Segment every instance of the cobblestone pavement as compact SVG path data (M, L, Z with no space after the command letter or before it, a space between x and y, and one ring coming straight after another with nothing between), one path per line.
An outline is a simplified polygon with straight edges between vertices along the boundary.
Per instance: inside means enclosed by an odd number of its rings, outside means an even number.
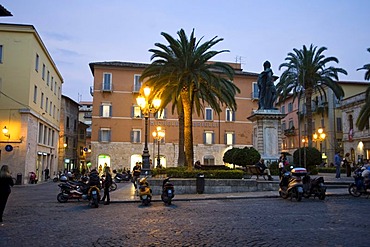
M370 222L367 214L370 204L370 200L365 197L355 198L349 196L329 197L323 201L316 199L308 199L298 202L276 198L226 199L214 200L180 201L174 200L172 206L165 206L160 202L154 202L148 207L142 207L139 202L127 203L112 203L108 205L100 205L98 209L88 207L86 201L77 202L57 203L56 196L59 190L56 183L45 183L41 184L17 187L13 188L4 216L4 222L0 227L0 246L14 247L29 246L166 246L369 246L369 237Z

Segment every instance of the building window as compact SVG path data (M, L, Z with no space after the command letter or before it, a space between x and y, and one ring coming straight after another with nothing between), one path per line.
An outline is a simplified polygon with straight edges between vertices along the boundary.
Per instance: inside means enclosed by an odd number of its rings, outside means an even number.
M336 131L338 132L342 132L342 118L338 117L336 119Z
M133 129L131 132L131 142L134 143L140 143L141 141L141 130L139 129Z
M283 121L281 127L282 125L282 131L286 130L286 125L285 121Z
M226 132L225 135L225 144L228 145L234 145L235 143L235 134L232 132Z
M285 114L285 105L283 105L282 107L281 105L281 110L282 114Z
M42 72L42 79L45 80L46 67L44 63L43 65Z
M52 113L52 101L50 101L49 114L51 117Z
M55 80L54 85L54 95L56 95L57 86L57 82Z
M49 86L50 80L50 73L51 72L47 71L47 86Z
M41 123L39 123L39 128L38 132L39 130L38 135L39 133L38 138L38 143L42 143L43 137L43 124Z
M132 115L130 115L134 118L142 118L142 115L141 110L139 106L133 106L132 109Z
M0 63L3 63L3 45L0 45Z
M213 110L210 108L206 108L205 111L205 120L210 121L214 120L213 119Z
M68 116L66 118L66 129L69 129L70 127L70 120Z
M161 110L163 111L159 111L155 114L155 118L158 119L165 119L166 117L166 109Z
M105 91L112 91L112 74L110 73L104 73L103 76L103 86L102 90Z
M110 142L111 138L111 130L108 128L101 128L99 134L99 141L102 142Z
M100 107L100 116L103 117L111 117L112 115L112 105L105 103L103 103Z
M132 91L137 92L139 92L142 85L142 83L140 81L140 75L134 75L134 90Z
M291 102L289 103L288 104L288 113L292 112L293 110L293 103Z
M290 119L289 122L289 129L293 129L292 128L294 125L293 119Z
M206 165L215 165L215 160L213 155L206 155L203 160L203 164Z
M54 84L53 86L54 82L54 78L52 75L51 80L51 84L50 82L51 87L51 91L53 91L53 88Z
M226 111L226 121L228 122L235 121L235 112L234 112L231 110L227 108Z
M212 131L205 131L204 134L204 144L205 144L209 145L214 144L214 132Z
M258 87L257 82L253 82L252 86L253 84L252 95L252 99L258 99L259 97L259 91Z
M35 69L38 73L39 69L39 56L40 55L36 54L35 63Z
M37 103L37 86L35 84L34 88L34 92L33 101L35 103Z
M53 115L52 113L54 120L55 118L56 106L54 104L53 109Z
M49 100L47 96L46 98L45 111L46 112L48 112L48 108Z
M41 100L40 105L41 109L43 109L44 99L44 93L41 93Z

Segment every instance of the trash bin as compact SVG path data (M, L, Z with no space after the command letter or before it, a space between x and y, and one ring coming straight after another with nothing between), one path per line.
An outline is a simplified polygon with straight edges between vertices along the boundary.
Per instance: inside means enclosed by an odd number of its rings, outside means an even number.
M196 190L198 194L203 194L205 186L205 183L204 174L199 174L201 173L197 174L196 183Z
M16 185L21 185L22 183L22 173L18 173L17 176L16 181Z

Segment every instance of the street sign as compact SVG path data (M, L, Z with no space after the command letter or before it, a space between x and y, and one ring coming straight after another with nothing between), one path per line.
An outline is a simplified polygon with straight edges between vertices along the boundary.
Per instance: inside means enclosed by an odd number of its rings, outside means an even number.
M5 149L7 152L11 152L13 150L13 146L11 145L7 145L6 144Z

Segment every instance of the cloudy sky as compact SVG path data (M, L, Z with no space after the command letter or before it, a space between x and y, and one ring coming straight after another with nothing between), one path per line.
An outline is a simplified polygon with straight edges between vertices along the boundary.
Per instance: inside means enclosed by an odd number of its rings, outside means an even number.
M266 60L270 61L275 75L280 76L282 72L278 67L293 49L313 44L319 47L323 46L328 48L323 55L337 57L340 63L332 65L347 69L348 75L340 75L340 81L364 81L364 71L355 70L370 62L370 54L366 49L370 47L369 21L370 0L263 0L232 0L228 1L216 0L188 0L184 1L170 0L143 0L139 1L127 0L63 0L2 0L1 4L12 13L14 17L1 17L0 22L5 23L32 24L38 32L55 62L64 79L63 94L75 100L92 100L88 90L93 83L93 77L89 67L89 62L120 61L150 63L150 54L148 50L155 47L155 43L166 43L160 33L165 32L176 37L176 32L182 28L189 34L194 28L196 37L208 40L216 36L225 39L214 47L215 51L226 49L230 52L217 56L215 60L241 63L244 71L260 73L263 68L262 64Z

